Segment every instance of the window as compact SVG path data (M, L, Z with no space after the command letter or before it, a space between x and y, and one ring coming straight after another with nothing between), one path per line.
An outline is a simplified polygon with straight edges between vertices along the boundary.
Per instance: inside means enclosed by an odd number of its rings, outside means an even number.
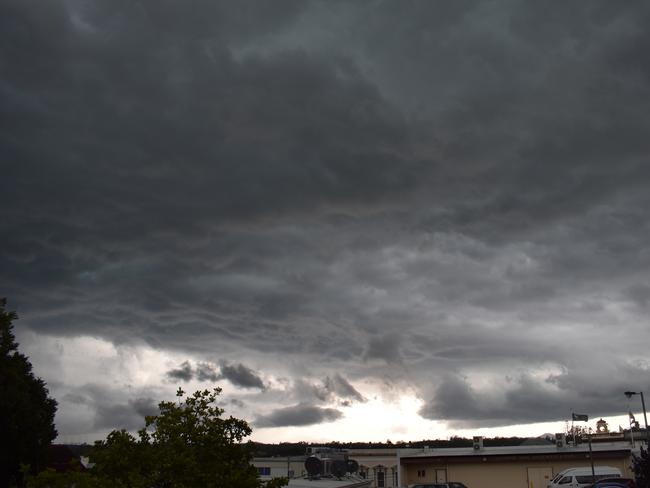
M384 488L385 486L385 481L384 476L385 476L383 471L379 471L377 474L377 487L380 488Z
M570 484L572 481L572 476L564 476L559 482L558 484Z
M425 477L426 475L426 470L422 469L424 470L418 470L417 472L417 476L420 477Z
M271 471L270 467L258 467L258 472L260 476L270 476L271 472Z

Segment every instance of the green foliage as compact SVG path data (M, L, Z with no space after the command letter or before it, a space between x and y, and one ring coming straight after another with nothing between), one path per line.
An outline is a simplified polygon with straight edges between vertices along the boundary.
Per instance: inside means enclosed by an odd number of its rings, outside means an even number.
M650 488L650 451L641 447L639 456L634 456L632 468L637 482L637 488Z
M35 488L122 488L105 479L100 479L90 473L74 470L64 473L57 473L54 469L48 468L34 477L28 477L28 488Z
M160 402L158 415L145 417L145 426L134 436L123 430L111 432L104 441L97 442L90 457L97 464L90 472L61 475L57 476L51 473L42 474L32 480L29 487L40 488L67 488L73 483L78 487L84 487L86 482L95 482L97 487L110 486L118 488L192 488L196 487L215 488L256 488L264 485L259 481L257 470L250 465L252 444L241 442L252 432L246 421L231 417L223 419L224 410L215 405L221 390L217 388L213 391L205 390L184 398L184 392L178 389L179 402ZM287 479L269 481L268 488L278 488L287 484Z
M45 467L48 448L57 434L54 425L54 419L57 405L56 401L49 397L47 388L42 380L33 375L32 366L27 357L18 352L18 345L15 340L12 322L17 319L16 313L5 309L7 299L0 299L0 468L0 488L21 483L22 475L21 465L29 466L27 471L36 472Z

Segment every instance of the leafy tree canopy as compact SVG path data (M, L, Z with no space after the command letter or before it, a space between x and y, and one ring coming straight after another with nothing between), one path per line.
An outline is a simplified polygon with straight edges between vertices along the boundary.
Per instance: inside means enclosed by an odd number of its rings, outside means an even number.
M0 297L0 487L4 488L21 482L21 465L29 465L28 471L35 472L45 467L48 448L57 434L54 424L57 402L48 396L48 391L41 379L34 376L31 364L26 356L18 352L18 344L13 333L13 321L18 318L15 312L6 310L6 299Z
M246 421L232 417L222 418L224 411L215 404L222 389L217 388L212 391L203 390L186 397L180 388L177 393L178 402L160 402L158 415L145 417L145 425L135 436L124 430L116 430L110 433L105 440L97 442L90 457L96 465L91 471L57 476L51 472L43 473L31 481L30 487L68 487L72 481L81 488L85 486L109 486L125 488L192 488L196 487L215 488L255 488L262 486L256 469L250 463L252 456L252 444L241 442L252 432ZM279 479L266 486L277 487L287 484L285 479Z

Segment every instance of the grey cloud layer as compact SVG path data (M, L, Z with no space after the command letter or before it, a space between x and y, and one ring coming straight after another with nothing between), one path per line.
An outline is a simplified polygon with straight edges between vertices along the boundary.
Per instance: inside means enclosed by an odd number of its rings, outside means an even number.
M143 427L145 423L144 416L158 414L157 401L150 397L109 388L103 385L95 384L87 384L82 387L72 389L61 397L62 408L72 405L85 410L90 414L92 425L91 431L110 431L116 429L125 429L134 431ZM63 423L67 429L75 429L75 426L65 425L66 418L56 420ZM81 423L82 415L76 419L76 423Z
M269 427L303 426L335 421L343 416L341 412L332 408L324 408L310 405L298 404L298 405L276 409L267 415L260 416L252 422L255 426L260 428Z
M459 425L496 425L565 418L572 407L591 406L603 415L625 411L617 391L648 388L646 355L650 257L649 188L650 88L647 65L649 8L643 2L595 2L547 7L534 2L437 2L273 3L192 2L191 9L174 2L8 2L0 4L0 64L9 67L0 74L0 224L4 240L0 254L0 283L25 325L43 334L102 336L116 343L139 342L226 361L218 368L197 361L169 371L176 380L215 381L216 377L262 392L266 384L246 363L269 375L291 375L287 408L259 418L262 425L292 425L289 419L336 420L326 403L365 400L351 384L368 379L415 390L425 402L421 415ZM489 390L481 388L478 372L489 373ZM591 362L595 353L607 356L609 367Z
M218 369L214 366L208 363L200 362L194 368L189 361L184 361L179 367L169 370L165 375L171 380L180 380L186 382L195 379L201 382L215 382L222 379L230 381L233 385L245 388L258 388L262 390L266 388L262 378L253 370L242 364L230 364L223 362Z
M315 400L326 403L337 402L348 405L354 402L365 402L367 400L350 382L339 373L330 376L326 376L320 381L309 381L303 378L300 378L292 382L290 392L295 399L301 402L312 402Z
M254 388L265 389L264 383L262 380L254 371L242 364L235 364L231 365L227 364L221 364L221 376L235 385L247 388Z

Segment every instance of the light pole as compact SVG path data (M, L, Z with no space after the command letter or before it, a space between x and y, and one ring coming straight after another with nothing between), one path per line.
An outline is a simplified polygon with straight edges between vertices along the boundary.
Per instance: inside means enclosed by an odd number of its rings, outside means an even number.
M647 446L649 444L648 427L646 408L645 405L643 392L627 391L623 393L625 394L625 396L629 399L634 395L639 394L641 398L642 405L644 417L645 429L645 434L646 442Z

